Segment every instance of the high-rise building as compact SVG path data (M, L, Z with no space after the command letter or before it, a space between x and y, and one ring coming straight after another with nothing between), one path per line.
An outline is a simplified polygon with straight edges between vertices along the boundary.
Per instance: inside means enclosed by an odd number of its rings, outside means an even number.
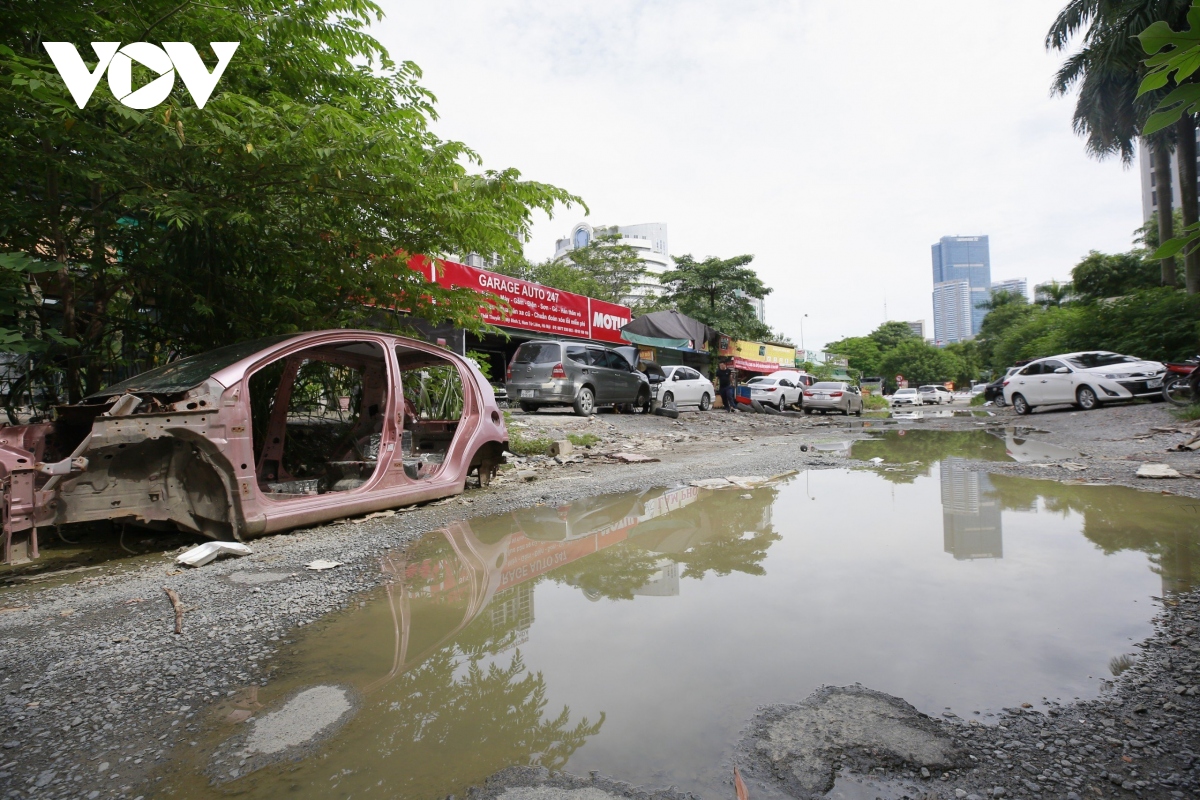
M992 282L991 287L991 293L994 294L1001 292L1005 292L1028 300L1028 288L1027 279L1023 278L1016 278Z
M571 251L588 246L594 240L607 236L616 236L615 244L631 246L648 269L648 273L640 284L634 287L632 293L634 298L661 291L660 276L675 266L669 254L666 223L652 223L632 225L593 226L581 221L572 230L568 236L557 240L554 260L569 260Z
M926 338L925 333L925 320L919 320L917 321L907 321L906 324L915 336L923 340Z
M989 239L985 236L945 236L932 246L934 298L934 319L935 339L942 343L961 341L977 335L987 308L979 307L990 298L991 289ZM965 297L959 283L967 286ZM961 323L966 319L966 327Z
M935 284L933 294L933 304L935 335L935 340L938 345L967 340L972 337L971 313L972 309L971 304L972 294L969 282L964 280L953 280Z
M1139 140L1138 156L1142 195L1143 220L1148 221L1158 208L1158 191L1159 177L1155 173L1152 154L1143 141ZM1180 208L1181 204L1180 182L1178 178L1178 161L1174 152L1170 159L1171 179L1174 209ZM1200 129L1197 129L1197 139L1200 143ZM1198 156L1198 164L1200 164L1200 156Z

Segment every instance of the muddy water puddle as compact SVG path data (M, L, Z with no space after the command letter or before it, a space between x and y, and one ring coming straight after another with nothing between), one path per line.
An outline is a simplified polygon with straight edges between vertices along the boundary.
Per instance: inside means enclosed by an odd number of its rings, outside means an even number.
M594 770L637 784L680 787L710 797L728 797L728 763L740 731L760 704L801 700L821 684L862 684L903 697L925 712L982 719L999 708L1057 698L1092 697L1150 629L1157 595L1193 586L1200 574L1200 503L1117 488L1071 485L979 473L957 456L942 454L907 472L827 470L801 473L774 485L713 490L688 486L597 498L456 523L383 560L393 584L352 609L304 630L279 663L282 676L224 710L170 782L177 797L444 798L509 765L536 763L581 774ZM1004 458L1006 442L993 436L991 455Z

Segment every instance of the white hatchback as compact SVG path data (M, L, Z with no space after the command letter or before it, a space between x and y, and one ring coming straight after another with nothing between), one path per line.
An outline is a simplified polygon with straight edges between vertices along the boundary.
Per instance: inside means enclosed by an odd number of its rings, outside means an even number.
M1105 402L1160 396L1166 367L1161 363L1105 351L1088 351L1054 356L1033 361L1008 377L1003 386L1005 400L1019 414L1029 414L1037 405L1072 404L1081 409L1090 410Z

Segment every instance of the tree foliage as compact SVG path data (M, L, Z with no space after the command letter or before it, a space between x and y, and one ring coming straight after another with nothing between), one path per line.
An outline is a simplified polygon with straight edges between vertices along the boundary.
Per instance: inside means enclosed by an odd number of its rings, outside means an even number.
M749 298L764 298L773 291L764 284L755 272L746 266L753 260L753 255L742 255L727 259L712 257L697 262L691 255L675 256L675 268L663 274L660 281L667 290L667 299L682 313L692 317L736 339L753 341L770 338L771 329L758 319Z
M0 49L0 170L7 182L0 199L0 251L19 252L57 265L52 291L61 302L37 308L41 331L59 330L79 346L45 340L49 362L63 369L72 400L129 366L149 367L172 353L190 353L233 341L273 333L365 324L373 307L397 308L475 329L480 326L473 292L433 287L403 265L407 253L490 252L516 255L528 232L532 213L578 200L558 188L522 180L515 170L481 171L479 158L464 144L440 140L430 130L435 98L420 85L417 65L393 60L365 28L383 14L371 0L240 0L221 6L164 0L99 0L89 4L41 0L5 4L0 20L9 37ZM71 40L89 60L88 41L146 41L194 42L211 69L210 41L239 41L239 47L206 106L198 110L179 81L165 104L140 112L119 104L103 79L84 109L77 108L40 43ZM375 314L372 324L397 324L392 317Z
M1106 254L1093 250L1072 269L1072 286L1075 294L1084 299L1098 299L1120 296L1133 290L1152 288L1161 285L1161 274L1157 264L1146 260L1139 251L1115 254Z

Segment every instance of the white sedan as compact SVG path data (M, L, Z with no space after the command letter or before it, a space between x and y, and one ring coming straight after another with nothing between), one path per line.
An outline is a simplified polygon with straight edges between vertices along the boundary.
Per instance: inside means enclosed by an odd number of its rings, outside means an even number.
M772 377L759 376L751 379L744 384L751 389L751 399L773 407L781 411L792 404L801 403L804 390L803 386L797 384L787 377L776 378Z
M664 405L672 403L677 407L694 406L703 411L711 409L715 390L712 382L696 370L685 366L666 366L662 368L666 378L657 388L659 402Z
M902 405L919 406L924 405L924 400L916 388L899 388L890 398L890 405L894 407Z
M1106 351L1088 351L1055 356L1034 361L1007 377L1003 386L1005 400L1019 414L1029 414L1037 405L1072 404L1081 409L1090 410L1105 402L1160 396L1166 368L1160 362L1143 360Z

